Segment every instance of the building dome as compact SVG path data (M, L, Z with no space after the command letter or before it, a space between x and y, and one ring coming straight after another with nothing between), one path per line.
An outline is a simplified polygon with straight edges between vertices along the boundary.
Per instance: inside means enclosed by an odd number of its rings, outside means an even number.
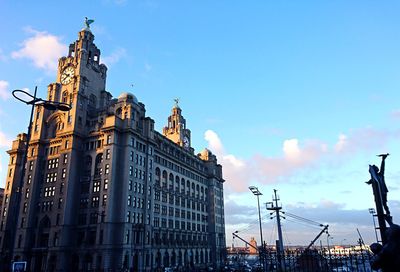
M118 102L125 101L132 102L136 104L138 104L138 100L135 95L132 95L134 94L127 92L123 92L125 93L120 94L118 98Z

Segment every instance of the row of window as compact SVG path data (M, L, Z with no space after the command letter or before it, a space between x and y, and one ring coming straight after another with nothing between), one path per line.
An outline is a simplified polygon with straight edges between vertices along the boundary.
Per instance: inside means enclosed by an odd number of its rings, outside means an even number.
M126 215L126 222L128 223L139 224L143 224L144 222L144 214L142 213L140 213L128 211ZM146 220L146 224L150 224L150 215L147 215Z
M205 204L198 201L193 200L178 196L174 196L173 194L166 192L161 192L157 190L155 192L155 199L156 201L160 201L160 195L162 196L161 201L164 203L170 202L168 203L173 204L175 203L176 207L177 206L185 207L200 211L201 210L202 212L207 211L207 207Z
M191 166L202 172L206 171L206 168L198 158L185 155L186 154L182 152L181 153L179 149L175 148L171 145L164 143L160 145L162 150L170 155L174 155L173 156L186 164Z
M175 183L175 190L179 191L179 189L191 189L194 193L196 190L199 194L199 192L207 194L207 189L203 185L195 184L195 182L190 182L190 180L185 180L184 178L180 178L178 175L174 176L171 172L168 176L167 170L163 170L161 174L161 169L157 167L155 170L155 177L156 183L159 183L161 180L164 186L168 185L170 189L173 189L174 185L174 181Z
M181 210L178 208L168 207L164 205L160 205L156 203L154 205L154 213L156 214L160 214L160 206L161 208L161 214L163 215L174 216L177 218L196 220L200 222L207 222L207 216L202 214L183 210Z
M101 180L96 180L95 182L94 180L93 187L93 192L99 192L101 187ZM104 182L103 189L106 190L108 189L108 179L104 179Z
M192 231L204 232L208 231L208 226L203 224L187 222L183 221L170 219L162 218L161 217L161 221L159 217L154 217L153 224L154 222L154 227L159 227L163 228L176 229Z
M90 203L90 207L95 208L99 207L100 203L100 197L98 196L93 196L91 199ZM80 208L84 209L89 207L89 198L81 198L80 201ZM107 194L105 194L102 196L102 200L101 204L102 206L106 206L107 205L107 201L108 197Z
M45 201L40 203L38 203L38 209L42 211L42 212L51 211L52 211L53 206L54 202L53 200L49 201ZM60 198L58 199L57 208L60 209L62 208L63 200L64 199ZM24 210L26 209L24 206Z
M57 158L53 159L48 160L48 168L46 169L53 169L58 168L59 163L59 159Z

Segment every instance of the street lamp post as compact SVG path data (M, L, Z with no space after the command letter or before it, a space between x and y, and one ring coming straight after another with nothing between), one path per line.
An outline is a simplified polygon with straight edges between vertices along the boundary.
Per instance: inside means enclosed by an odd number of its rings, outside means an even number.
M28 130L26 138L25 152L23 154L21 165L21 175L17 186L12 193L15 194L15 203L13 211L14 215L12 215L12 226L9 239L10 253L10 261L12 261L16 236L17 227L19 214L20 204L22 192L22 188L24 184L25 171L26 167L25 166L27 162L28 151L31 134L32 122L34 111L35 106L42 106L48 110L54 110L67 111L71 110L71 106L65 103L45 100L41 99L36 96L37 92L37 85L33 95L23 90L15 90L11 93L16 99L28 105L31 105L30 122L29 120Z
M331 252L329 240L333 240L333 238L327 231L327 240L328 256L328 266L332 265L331 264Z
M375 218L376 212L374 208L369 208L369 212L372 216L374 228L374 230L375 233L377 244L379 241L377 233L377 229L376 227Z
M252 193L256 196L257 196L258 209L259 221L260 234L261 244L261 249L259 252L260 265L262 265L264 272L264 265L265 267L264 260L264 242L262 233L262 229L261 216L260 209L259 196L263 194L258 190L258 188L254 186L250 186L249 188Z

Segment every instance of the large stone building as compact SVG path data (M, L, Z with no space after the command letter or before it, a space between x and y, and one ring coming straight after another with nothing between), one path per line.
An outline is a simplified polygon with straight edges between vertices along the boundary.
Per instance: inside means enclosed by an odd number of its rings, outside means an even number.
M159 268L179 266L190 272L190 267L221 266L225 257L225 235L222 167L217 162L216 156L206 149L196 156L190 142L190 132L177 102L174 107L162 134L154 130L154 121L145 115L145 107L132 93L123 93L116 99L106 90L106 66L100 63L100 51L94 43L94 36L88 26L79 32L78 39L69 46L68 56L60 58L56 82L48 86L48 100L69 103L73 108L67 112L48 110L36 105L33 121L29 146L26 151L26 134L19 134L8 153L10 157L0 221L2 257L6 258L12 252L14 260L26 261L30 271L71 271L101 269L107 270L128 269L135 271L155 271ZM16 199L13 195L21 178L21 162L25 151L28 155L18 214L12 212ZM15 230L14 241L10 237ZM18 218L17 226L13 221Z

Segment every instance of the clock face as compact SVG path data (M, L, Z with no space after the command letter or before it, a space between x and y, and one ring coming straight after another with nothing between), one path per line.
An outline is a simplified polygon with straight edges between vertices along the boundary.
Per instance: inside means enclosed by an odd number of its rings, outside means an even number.
M61 79L61 83L64 85L69 84L72 80L74 76L75 71L73 67L69 66L62 72Z
M185 147L189 147L189 139L186 135L183 139L184 148Z

